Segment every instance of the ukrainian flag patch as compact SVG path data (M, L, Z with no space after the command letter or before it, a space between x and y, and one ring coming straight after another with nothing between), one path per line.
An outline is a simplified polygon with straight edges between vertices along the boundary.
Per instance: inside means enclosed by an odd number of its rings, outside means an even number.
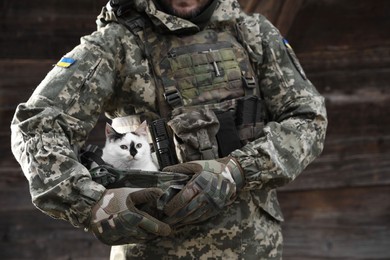
M286 40L288 39L283 39L283 42L285 46L289 49L293 49L292 48L288 41Z
M69 67L76 62L76 60L72 58L64 57L62 57L60 61L57 62L59 63L55 64L60 67L67 68Z

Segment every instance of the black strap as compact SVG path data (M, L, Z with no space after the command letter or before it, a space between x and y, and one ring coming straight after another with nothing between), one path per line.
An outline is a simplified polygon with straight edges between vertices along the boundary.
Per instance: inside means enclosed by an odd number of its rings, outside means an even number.
M256 96L248 96L238 100L237 109L237 116L236 123L238 126L241 125L246 125L251 124L255 125L258 122L264 122L266 119L265 106L263 100Z
M153 59L151 56L150 46L149 46L146 35L147 31L151 29L151 22L148 18L143 16L140 14L130 19L126 19L126 17L119 17L118 22L124 25L135 37L138 46L140 47L145 59L147 59L150 63ZM175 86L170 86L162 82L160 84L156 84L157 90L157 95L158 103L160 114L163 118L167 118L172 109L183 105L182 98L179 92ZM150 65L151 71L154 75L156 74L154 70L154 66ZM139 33L143 32L143 38ZM161 84L163 88L159 89ZM152 78L156 79L155 76Z
M126 13L131 10L133 5L132 1L126 0L110 0L109 3L109 4L114 11L117 17L121 17L122 16Z
M95 145L90 144L81 150L79 157L80 162L86 167L89 168L91 168L92 163L96 163L98 165L105 165L107 164L103 161L102 156L103 152L101 148L100 148L96 145Z
M221 158L229 155L233 151L242 147L238 133L236 128L234 116L233 112L229 111L224 112L216 113L220 126L219 130L216 137L218 143L219 157Z

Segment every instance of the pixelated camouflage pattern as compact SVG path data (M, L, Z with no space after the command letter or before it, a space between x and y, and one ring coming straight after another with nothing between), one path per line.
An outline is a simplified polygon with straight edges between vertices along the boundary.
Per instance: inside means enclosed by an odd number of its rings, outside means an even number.
M327 122L324 101L309 80L305 80L296 68L294 57L289 55L278 30L260 14L245 15L235 0L219 0L219 4L206 29L215 28L226 23L239 22L245 46L255 67L261 91L270 116L270 122L266 124L261 137L232 153L244 170L246 185L238 194L237 199L219 215L204 223L176 230L170 238L160 239L148 244L128 245L120 248L128 250L126 254L142 258L152 257L159 258L211 258L280 259L282 239L279 222L283 219L277 199L275 188L283 186L295 179L304 168L322 152ZM67 220L76 226L82 227L89 224L92 206L99 200L106 188L92 180L89 171L77 161L77 153L84 144L91 130L95 125L101 112L105 111L110 118L132 115L136 114L149 117L157 117L156 90L151 71L134 36L123 26L115 22L114 15L105 9L99 19L99 30L81 39L81 43L65 56L77 60L70 68L54 67L27 102L19 105L12 122L12 150L29 182L33 204L50 216ZM159 12L150 0L135 0L137 11L145 11L156 26L166 30L178 31L183 28L199 31L198 27L191 22Z
M214 111L206 107L180 107L172 110L172 119L167 122L175 134L176 152L178 158L180 162L190 161L204 159L213 159L218 158L218 145L215 137L219 129L219 123Z

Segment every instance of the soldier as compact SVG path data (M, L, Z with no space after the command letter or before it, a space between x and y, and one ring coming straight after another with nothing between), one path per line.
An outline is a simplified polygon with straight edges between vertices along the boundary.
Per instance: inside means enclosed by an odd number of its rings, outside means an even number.
M288 43L268 20L260 14L246 15L235 0L111 0L97 18L98 31L82 38L80 44L62 58L36 89L28 101L19 105L12 122L12 150L28 180L34 205L50 216L66 220L75 226L90 229L102 241L113 246L111 259L239 259L282 259L282 237L280 224L283 219L275 191L293 180L322 152L327 122L323 98L307 78ZM93 180L89 171L78 160L78 154L103 111L110 118L127 118L126 124L135 126L145 119L150 123L164 117L173 133L179 163L163 168L163 172L177 172L190 176L188 182L173 193L174 185L166 189L157 186L136 191L128 187L108 188ZM157 201L159 214L144 210L139 205Z

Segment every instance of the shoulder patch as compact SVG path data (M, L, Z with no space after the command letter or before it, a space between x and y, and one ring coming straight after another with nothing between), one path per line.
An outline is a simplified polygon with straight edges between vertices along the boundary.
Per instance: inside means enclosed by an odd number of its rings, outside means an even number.
M58 61L56 65L60 67L67 68L69 67L76 62L76 60L72 58L64 57L62 57L60 61Z
M288 41L286 41L288 40L284 38L283 41L284 45L289 49L293 49L292 48Z
M307 80L306 74L305 73L297 58L295 53L291 46L287 40L288 39L283 39L283 44L284 44L286 48L290 58L292 62L296 68L297 70L304 80Z

